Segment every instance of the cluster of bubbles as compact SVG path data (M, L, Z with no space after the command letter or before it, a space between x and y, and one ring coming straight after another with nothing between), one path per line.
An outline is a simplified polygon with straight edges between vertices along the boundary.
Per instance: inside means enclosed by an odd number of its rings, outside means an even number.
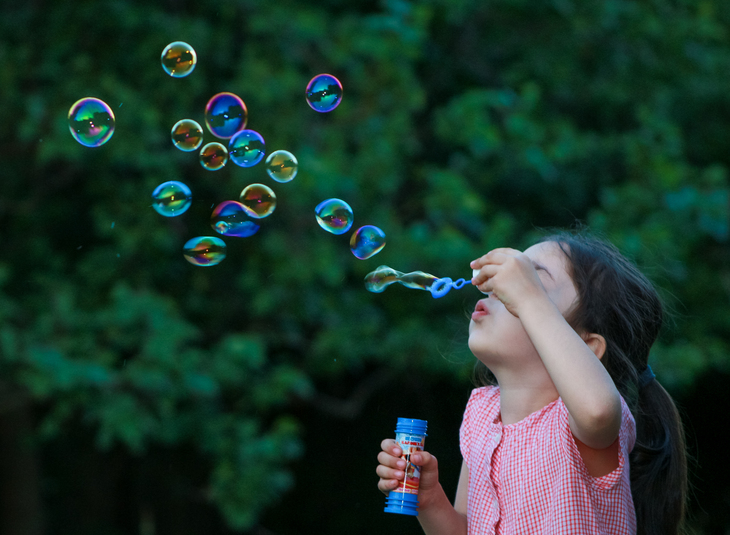
M199 151L198 158L202 168L211 171L221 170L230 161L241 167L248 168L256 165L264 159L266 146L263 135L248 128L248 110L241 97L229 92L220 92L209 99L204 110L204 120L207 131L221 141L213 141L203 145L204 131L200 124L192 119L181 119L174 124L171 131L172 145L183 152ZM211 228L221 236L246 238L256 234L261 227L255 221L269 216L275 211L277 200L275 192L265 184L256 183L246 186L241 192L238 200L226 200L215 206L211 215ZM68 119L71 135L81 144L88 147L99 147L108 141L114 133L115 117L110 107L104 101L91 97L78 100L69 110ZM165 217L176 217L186 212L192 204L192 192L186 184L178 181L168 181L157 186L152 193L152 206L156 212ZM342 85L337 78L329 74L320 74L311 79L305 88L305 98L310 107L320 113L331 112L341 103L343 91ZM351 229L354 219L352 208L344 201L339 199L327 199L315 207L316 220L323 229L335 235L344 234ZM213 236L200 236L187 241L183 248L183 257L195 266L212 266L218 264L226 257L226 245L221 238ZM189 44L177 40L165 47L161 56L162 69L171 77L181 78L191 75L197 63L197 54ZM354 231L350 240L350 247L354 257L367 260L385 247L385 233L376 226L366 225ZM298 170L298 159L288 150L276 150L269 154L264 163L267 175L280 184L294 180Z

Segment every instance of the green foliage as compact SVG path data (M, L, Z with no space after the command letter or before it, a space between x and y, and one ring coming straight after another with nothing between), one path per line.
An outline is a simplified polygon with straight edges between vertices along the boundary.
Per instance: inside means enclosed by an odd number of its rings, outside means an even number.
M374 369L412 370L431 382L449 375L461 381L472 364L465 348L448 344L466 330L461 314L468 289L439 300L396 286L378 295L364 292L362 277L380 264L454 277L469 276L468 261L496 246L524 247L537 237L538 229L585 220L636 259L662 289L677 317L651 357L659 379L676 392L709 367L729 368L730 225L727 80L730 63L730 9L721 1L670 2L614 0L599 3L448 0L361 2L197 1L175 9L126 0L99 2L87 0L67 5L24 3L2 9L0 52L0 131L3 162L0 202L0 367L4 378L50 408L39 430L52 438L72 418L96 428L99 448L119 443L140 456L151 444L192 445L210 462L209 496L234 528L246 528L293 483L288 464L301 454L301 429L293 412L316 392L344 395L351 381ZM300 174L290 184L272 184L261 166L209 172L170 144L169 130L178 119L193 118L202 124L205 101L220 90L238 93L249 107L249 126L263 134L268 150L290 149L300 161ZM180 252L186 239L212 233L208 220L213 204L233 198L250 182L268 182L280 200L275 212L250 239L227 239L228 257L215 268L192 267ZM387 232L387 246L377 257L361 262L349 254L347 236L331 236L317 227L312 208L329 196L343 198L354 208L356 225L375 224ZM84 96L102 97L116 113L116 133L102 148L83 148L70 137L65 116L72 103ZM344 84L343 102L333 113L320 115L307 108L302 95L308 79L321 72L334 73ZM165 180L181 180L193 189L193 207L182 216L166 220L149 208L151 190ZM166 76L158 63L163 46L176 39L192 43L200 58L194 74L181 80Z

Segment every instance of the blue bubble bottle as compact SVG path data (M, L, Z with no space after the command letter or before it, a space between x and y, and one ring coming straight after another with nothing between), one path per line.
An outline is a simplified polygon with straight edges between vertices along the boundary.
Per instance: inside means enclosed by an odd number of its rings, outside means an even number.
M418 419L398 418L396 430L396 441L402 451L402 458L406 461L405 478L398 488L390 492L386 500L385 512L418 516L418 500L417 496L420 482L420 468L410 463L410 454L424 450L427 425L427 421Z

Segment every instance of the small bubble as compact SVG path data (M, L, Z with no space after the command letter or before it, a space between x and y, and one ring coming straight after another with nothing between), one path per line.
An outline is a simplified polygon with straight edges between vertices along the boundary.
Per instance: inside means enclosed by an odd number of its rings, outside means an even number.
M184 119L179 121L172 127L171 134L172 141L175 147L184 152L190 152L198 149L203 141L203 133L202 128L196 121L188 119Z
M354 218L352 208L343 200L332 198L321 202L315 209L315 213L318 224L326 231L336 235L343 234L349 230L353 224Z
M200 151L199 160L202 166L206 169L212 171L218 170L224 167L228 160L228 151L226 147L220 143L216 142L212 142L205 145Z
M216 207L211 216L211 227L223 236L248 237L254 235L261 227L248 219L247 210L243 204L236 201L224 201Z
M69 129L74 139L84 146L91 147L98 147L104 144L112 137L115 127L115 118L112 110L104 101L87 96L75 102L71 107L68 114Z
M295 156L289 152L284 150L278 150L271 153L267 158L265 164L268 175L274 180L281 183L285 183L294 179L298 170L298 162Z
M222 239L215 237L204 236L191 239L186 242L183 247L183 252L185 259L193 265L202 266L211 266L216 265L222 261L226 256L226 246Z
M385 233L377 227L370 225L366 225L356 230L352 235L350 241L350 247L353 254L359 259L366 259L372 257L383 249L385 245Z
M188 210L192 202L192 194L188 186L181 182L175 181L168 181L159 185L152 193L153 207L158 213L166 217L172 217L180 215Z
M257 164L263 157L265 153L265 145L264 138L257 132L245 129L238 132L231 138L228 148L231 160L237 165L243 167L251 167Z
M226 92L215 94L206 104L205 113L205 123L210 132L216 137L224 139L228 139L234 136L234 134L245 127L247 122L247 109L245 104L241 98L234 94Z
M329 74L321 74L312 78L308 84L305 93L306 99L310 107L316 111L324 113L334 110L341 103L343 89L341 84L338 79Z
M165 47L161 55L161 61L163 70L172 77L179 78L187 76L192 73L197 62L197 56L194 49L188 44L184 42L178 41L170 44Z
M276 195L270 188L262 184L251 184L242 190L240 197L241 203L248 216L259 219L269 216L276 209Z

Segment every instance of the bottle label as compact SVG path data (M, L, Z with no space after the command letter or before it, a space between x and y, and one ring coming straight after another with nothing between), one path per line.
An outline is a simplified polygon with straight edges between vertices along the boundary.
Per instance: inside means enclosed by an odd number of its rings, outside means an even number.
M415 452L424 450L425 440L425 436L421 435L414 435L406 433L396 433L396 440L403 453L402 457L406 462L405 477L403 482L396 491L401 493L418 494L418 490L420 482L420 467L413 465L410 461L410 455Z

